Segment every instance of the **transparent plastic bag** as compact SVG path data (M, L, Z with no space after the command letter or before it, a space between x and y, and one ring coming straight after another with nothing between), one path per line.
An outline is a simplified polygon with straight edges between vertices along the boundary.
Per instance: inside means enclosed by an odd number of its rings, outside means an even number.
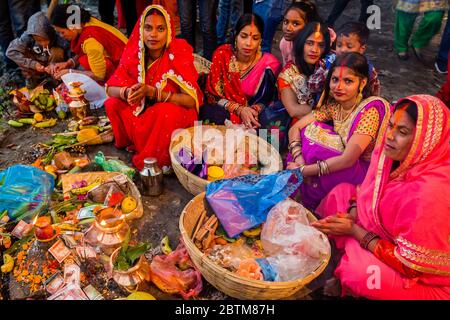
M10 220L25 220L29 221L39 212L45 210L51 201L51 197L54 187L54 180L53 176L35 167L22 165L14 165L0 172L0 214L7 210Z
M277 273L276 281L288 281L304 277L313 271L320 263L323 257L330 252L330 245L325 235L310 225L307 215L307 210L300 204L289 198L275 205L270 211L261 233L261 240L264 251L268 256L267 260Z
M196 268L192 262L185 246L181 239L180 242L176 250L167 255L159 255L154 257L150 265L153 283L161 290L167 293L173 294L178 293L186 300L192 297L196 297L203 289L201 274Z
M110 172L118 172L122 173L126 175L131 179L132 179L135 173L135 169L132 168L126 165L123 161L119 160L106 160L105 156L104 155L101 151L99 151L94 158L96 163L100 165L105 171Z
M265 224L261 233L261 240L265 253L270 256L281 253L290 254L304 254L312 258L319 258L328 252L328 242L324 240L324 235L313 227L309 226L309 222L307 216L307 210L300 204L289 198L275 205L269 213Z

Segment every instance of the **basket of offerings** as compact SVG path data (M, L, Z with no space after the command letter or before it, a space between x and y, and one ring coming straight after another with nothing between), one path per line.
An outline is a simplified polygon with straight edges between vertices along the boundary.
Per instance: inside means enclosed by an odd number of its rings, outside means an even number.
M330 259L331 253L330 245L327 236L308 225L313 221L317 220L314 215L292 200L288 199L278 204L270 210L267 220L262 227L251 229L232 239L228 238L221 228L213 211L209 205L204 192L192 199L185 207L180 217L179 226L184 243L193 262L206 280L219 290L234 298L250 300L271 300L288 298L301 293L306 295L309 291L304 287L321 274L325 269ZM296 242L294 247L306 253L321 247L319 254L305 264L300 264L294 259L284 265L279 264L276 277L270 278L271 273L263 272L259 261L271 261L269 255L273 258L282 250L278 245L284 241L295 243L292 236L286 237L283 241L268 241L272 236L279 239L285 227L276 226L275 220L285 220L275 214L269 215L276 209L291 217L295 206L303 211L304 227L313 230L305 232L310 234L315 233L314 237L306 238L308 242ZM291 273L289 281L280 276L281 272L285 274L289 268ZM239 255L238 268L232 266ZM234 251L235 256L224 253L227 251ZM295 274L301 274L299 278L291 276ZM256 262L256 268L251 264ZM298 230L297 225L293 228Z
M126 220L133 220L139 218L143 215L143 206L141 196L139 190L129 177L124 174L116 172L84 172L86 173L65 174L61 176L64 198L67 199L74 197L89 200L94 203L101 204L107 206L114 207L116 212L120 212L121 216Z
M192 127L181 130L172 137L170 148L170 156L173 169L178 179L185 189L192 194L196 195L204 191L208 182L220 179L225 179L248 174L268 174L282 171L283 165L280 154L270 143L255 135L240 129L231 129L224 126L214 126L204 125L199 129Z

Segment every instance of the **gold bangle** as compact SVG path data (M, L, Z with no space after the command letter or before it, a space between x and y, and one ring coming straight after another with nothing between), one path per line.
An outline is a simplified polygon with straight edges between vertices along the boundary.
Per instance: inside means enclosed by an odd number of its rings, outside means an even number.
M173 93L169 91L166 97L163 102L164 102L164 103L168 101L168 100L172 94Z
M157 102L161 102L161 100L162 96L161 98L162 93L161 89L158 88L157 91Z

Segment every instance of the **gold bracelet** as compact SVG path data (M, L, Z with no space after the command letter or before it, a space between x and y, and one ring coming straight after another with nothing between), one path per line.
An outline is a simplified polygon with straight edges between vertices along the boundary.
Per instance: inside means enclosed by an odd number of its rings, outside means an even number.
M157 96L156 100L157 102L161 102L161 91L158 87L156 90L157 90Z
M164 103L168 101L168 100L172 94L173 93L169 91L166 97L163 102L164 102Z

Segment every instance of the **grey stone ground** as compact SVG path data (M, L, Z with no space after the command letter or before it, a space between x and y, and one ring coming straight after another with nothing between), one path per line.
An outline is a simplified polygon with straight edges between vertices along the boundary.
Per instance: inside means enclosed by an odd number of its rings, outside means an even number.
M393 46L394 13L392 9L392 1L384 0L374 2L382 8L381 30L373 31L369 42L368 55L374 65L378 69L382 86L382 95L390 101L396 100L401 97L416 93L434 94L444 81L445 77L436 73L432 67L433 62L440 39L440 35L436 36L424 53L429 61L429 66L423 66L412 57L409 61L399 61L396 57ZM165 191L160 197L143 197L145 212L143 217L133 223L132 227L139 229L137 240L146 240L157 246L164 236L168 235L173 247L177 244L180 236L178 225L179 217L183 208L192 197L180 184L175 176L165 177ZM14 129L0 121L0 170L16 163L28 164L34 161L35 155L30 147L35 143L48 140L52 132L64 131L65 123L59 123L52 131L48 130L33 131L26 128ZM131 155L125 151L115 149L112 144L89 147L88 152L92 159L98 150L102 150L106 155L118 157L131 165ZM350 19L357 19L359 12L359 1L353 0L336 24L338 26L343 22ZM222 299L227 298L205 282L205 288L200 297L202 299ZM333 1L318 0L318 4L322 16L326 17ZM178 297L161 293L152 286L147 289L159 299L177 299ZM277 32L273 46L273 53L280 58L278 47L281 34ZM95 13L95 7L90 6L96 2L91 0L87 2Z

